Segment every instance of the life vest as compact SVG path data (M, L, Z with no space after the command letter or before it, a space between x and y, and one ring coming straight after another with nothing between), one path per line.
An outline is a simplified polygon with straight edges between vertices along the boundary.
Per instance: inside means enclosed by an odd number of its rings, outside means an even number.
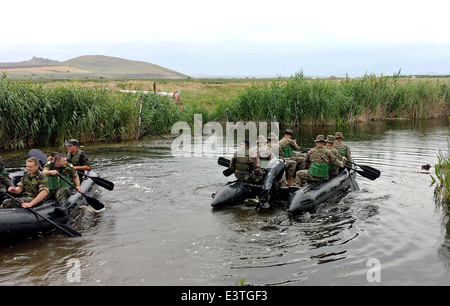
M309 172L310 173L315 177L321 178L325 178L329 176L329 164L323 164L315 163L311 163L310 167Z
M67 151L67 159L68 163L70 163L75 166L82 166L80 160L81 155L83 152L82 150L78 149L76 154L72 156L69 151L68 153Z
M235 172L238 173L244 173L246 174L251 172L252 170L252 165L250 161L249 160L249 151L247 148L244 152L240 151L238 154L235 161ZM240 155L239 153L245 153L244 156Z
M292 156L293 154L293 148L291 147L281 147L282 152L283 151L285 159L286 158L288 158Z
M52 176L48 176L49 188L52 191L57 190L61 188L72 188L70 185L61 178L58 176L54 176L50 175ZM59 173L59 175L69 182L73 181L68 177L63 174Z

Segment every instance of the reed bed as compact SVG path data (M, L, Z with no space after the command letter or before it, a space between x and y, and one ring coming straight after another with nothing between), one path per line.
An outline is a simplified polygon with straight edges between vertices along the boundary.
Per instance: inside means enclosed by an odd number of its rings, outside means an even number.
M435 191L435 197L436 203L444 208L448 212L450 212L450 150L450 143L447 141L447 150L440 148L438 152L438 162L435 166L435 174L436 178L431 175L433 182L437 184Z
M426 80L410 80L399 82L399 74L390 77L367 75L359 79L346 78L341 80L325 79L310 79L304 78L303 73L299 72L287 80L283 79L275 80L270 83L249 86L246 90L231 98L216 109L217 115L223 117L226 110L230 121L245 120L267 120L279 122L289 125L312 124L345 124L357 121L374 120L386 118L415 118L419 119L445 117L449 115L450 89L445 82Z
M4 74L0 79L0 148L5 150L20 149L35 146L58 145L70 138L76 138L83 142L91 142L135 139L138 135L167 133L174 123L181 120L181 111L171 103L169 98L150 94L126 93L108 90L104 88L90 88L72 85L54 86L10 80ZM139 115L141 115L141 128L139 132ZM142 102L142 113L140 111Z

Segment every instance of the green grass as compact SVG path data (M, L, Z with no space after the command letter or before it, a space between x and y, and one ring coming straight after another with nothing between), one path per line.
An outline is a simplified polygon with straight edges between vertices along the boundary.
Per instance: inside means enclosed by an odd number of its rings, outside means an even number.
M71 85L59 86L45 86L41 84L23 82L7 79L4 74L0 79L0 144L0 148L5 150L18 149L34 146L57 145L70 138L76 138L83 142L88 142L135 139L138 133L139 109L142 100L142 123L140 135L167 133L173 124L182 119L181 111L167 98L152 94L134 94L108 90L104 87L92 88Z
M450 208L450 154L449 156L450 148L450 143L448 142L446 150L441 148L439 149L438 154L438 162L435 166L435 172L436 178L431 176L433 182L437 183L437 187L435 192L435 196L437 200L437 202L444 206L448 209Z

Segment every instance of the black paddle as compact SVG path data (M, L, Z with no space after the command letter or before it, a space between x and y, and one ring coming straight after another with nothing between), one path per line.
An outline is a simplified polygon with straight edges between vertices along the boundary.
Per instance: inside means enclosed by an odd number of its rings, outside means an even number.
M98 185L108 190L112 191L114 188L114 183L100 177L94 177L84 174L84 172L77 170L78 173L91 179Z
M33 213L37 216L43 219L51 224L57 229L59 230L59 232L69 237L78 237L83 236L78 232L69 226L64 224L55 222L51 220L40 214L31 208L24 208L27 210ZM18 204L22 205L22 203L18 200L9 194L5 192L4 194L11 199L12 199L18 203Z
M367 178L371 180L376 180L379 176L378 174L378 176L370 172L361 171L361 170L354 169L352 170L354 170L359 174L362 176ZM346 165L343 165L350 170L351 169L352 169L352 168Z
M381 173L379 170L369 166L365 165L359 165L353 162L352 163L360 168L364 171L371 174L372 176L377 178L380 177Z

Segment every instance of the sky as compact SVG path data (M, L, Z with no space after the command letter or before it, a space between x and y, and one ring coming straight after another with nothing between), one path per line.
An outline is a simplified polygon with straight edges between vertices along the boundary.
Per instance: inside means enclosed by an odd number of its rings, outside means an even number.
M0 62L12 62L29 60L34 56L62 61L84 55L105 55L153 63L195 77L242 76L290 76L302 70L305 76L361 76L365 74L392 75L399 72L406 75L423 74L450 74L450 27L448 23L450 0L407 1L399 0L340 0L289 1L243 0L211 1L195 0L131 0L123 1L83 0L71 1L49 0L14 0L0 4L2 24L0 28Z

